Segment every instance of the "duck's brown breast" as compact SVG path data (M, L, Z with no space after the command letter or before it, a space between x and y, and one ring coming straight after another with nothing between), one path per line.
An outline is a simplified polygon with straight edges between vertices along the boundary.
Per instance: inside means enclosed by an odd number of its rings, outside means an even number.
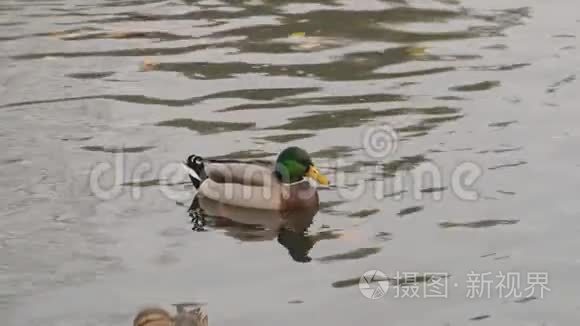
M317 189L311 185L308 181L301 182L289 185L282 185L281 198L281 208L284 210L292 210L303 209L309 207L318 207L319 203L319 199Z

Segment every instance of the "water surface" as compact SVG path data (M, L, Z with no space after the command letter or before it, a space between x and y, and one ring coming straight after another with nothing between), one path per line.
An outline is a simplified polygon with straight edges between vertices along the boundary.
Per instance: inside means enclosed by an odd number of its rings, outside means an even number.
M274 1L14 0L0 3L0 221L0 314L8 325L128 325L137 308L150 304L207 302L212 325L351 325L358 323L405 325L570 325L578 321L580 205L576 202L580 175L578 88L580 8L576 0L549 1L401 0ZM334 182L337 170L347 178L341 189L352 189L359 182L386 185L377 201L374 187L355 199L344 198L337 187L320 192L321 208L305 234L272 232L267 225L216 221L203 232L192 233L186 210L192 197L183 174L166 177L162 168L195 153L214 158L274 159L279 150L291 145L304 147ZM549 291L544 298L500 298L495 291L487 299L467 299L466 278L469 273L549 272ZM395 288L410 281L395 277L402 272L449 273L448 299L394 298ZM385 123L396 129L400 141L394 154L378 159L365 151L362 140L367 129ZM362 273L376 268L397 281L384 298L372 302L361 295L357 285ZM477 200L466 200L455 194L450 175L463 162L473 162L483 173L472 188L480 194ZM90 172L104 163L123 168L122 178L104 180L119 191L98 195L90 185ZM420 183L407 178L400 190L389 182L426 166L436 166L441 173L441 184ZM163 189L186 193L180 198L169 198ZM430 277L415 282L422 288Z

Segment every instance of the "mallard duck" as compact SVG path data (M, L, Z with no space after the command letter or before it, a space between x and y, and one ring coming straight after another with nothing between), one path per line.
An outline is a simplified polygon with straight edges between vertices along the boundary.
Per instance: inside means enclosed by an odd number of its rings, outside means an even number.
M256 161L248 162L229 160L208 160L196 155L190 155L184 164L194 186L198 191L198 195L229 205L240 207L281 211L301 209L314 206L318 207L317 183L323 185L329 185L327 177L320 173L305 150L298 147L289 147L282 151L278 156L274 164Z
M167 311L165 309L156 307L151 307L140 310L135 317L133 321L133 326L208 326L208 316L199 308L188 310L178 308L177 315L173 316Z

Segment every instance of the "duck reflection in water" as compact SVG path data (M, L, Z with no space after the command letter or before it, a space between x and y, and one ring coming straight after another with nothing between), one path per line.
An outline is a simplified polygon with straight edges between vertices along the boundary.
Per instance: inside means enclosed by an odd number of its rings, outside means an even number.
M198 231L204 230L204 226L208 225L214 228L224 230L226 235L242 241L267 241L276 239L280 244L286 248L294 261L301 262L310 262L309 252L318 240L317 236L308 235L307 230L312 225L313 219L318 211L318 205L311 206L296 210L282 211L267 210L234 206L222 203L197 194L194 198L189 209L189 213L192 219L193 230Z

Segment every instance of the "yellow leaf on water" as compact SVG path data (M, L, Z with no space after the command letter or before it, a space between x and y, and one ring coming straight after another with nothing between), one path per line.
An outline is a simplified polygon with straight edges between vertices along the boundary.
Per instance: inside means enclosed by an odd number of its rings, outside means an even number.
M130 32L129 32L113 31L115 32L110 32L106 35L112 38L125 38L129 36L130 36Z
M416 46L412 46L408 48L407 47L406 52L407 54L412 57L423 57L427 54L426 47Z
M154 70L158 67L159 63L154 61L153 59L149 58L145 57L147 58L144 58L142 66L143 71L150 71Z
M290 37L299 38L304 37L306 36L305 32L295 32L291 34L290 33Z
M65 31L58 31L54 32L49 32L48 35L55 37L60 37L65 35L68 33Z

